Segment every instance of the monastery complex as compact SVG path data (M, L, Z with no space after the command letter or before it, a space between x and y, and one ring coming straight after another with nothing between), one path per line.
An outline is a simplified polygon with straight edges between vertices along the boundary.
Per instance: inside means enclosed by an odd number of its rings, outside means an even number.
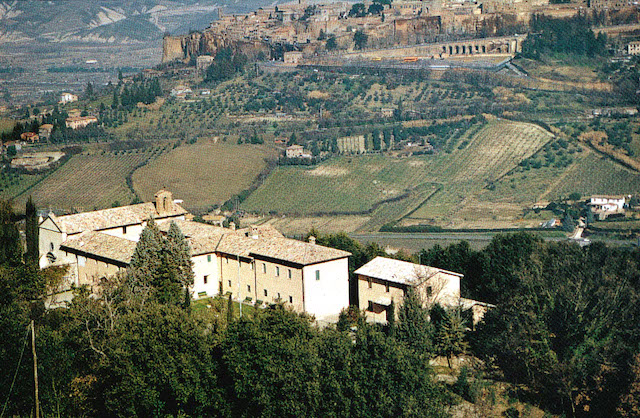
M176 222L190 244L195 277L192 292L194 298L200 297L231 294L236 301L274 303L281 302L299 312L306 312L321 320L335 320L341 310L349 305L348 252L317 245L312 237L309 243L286 238L276 230L268 226L239 229L208 225L187 220L188 212L175 202L170 192L162 190L156 194L154 202L62 216L49 215L40 225L40 266L65 265L69 267L66 292L61 292L53 303L60 303L72 297L69 287L87 285L95 292L101 280L125 270L128 266L141 233L150 217L154 219L162 232L167 232L171 221Z
M173 221L180 229L190 245L194 274L194 286L190 289L193 298L230 295L235 301L259 305L281 303L297 312L305 312L322 321L335 322L343 309L349 306L349 287L348 252L319 245L312 236L307 242L287 238L269 225L236 229L232 222L228 228L188 220L189 213L176 202L168 190L160 190L152 202L62 216L50 214L42 220L39 227L40 267L65 266L69 269L64 284L51 298L48 306L60 306L73 298L73 287L86 286L96 294L103 280L125 271L129 266L139 238L148 221L153 218L161 232L166 234ZM460 297L460 274L378 256L355 272L358 281L359 305L373 322L386 322L394 311L392 304L401 304L410 286L418 291L427 307L437 303L445 307L460 307L471 312L474 325L481 319L489 305Z

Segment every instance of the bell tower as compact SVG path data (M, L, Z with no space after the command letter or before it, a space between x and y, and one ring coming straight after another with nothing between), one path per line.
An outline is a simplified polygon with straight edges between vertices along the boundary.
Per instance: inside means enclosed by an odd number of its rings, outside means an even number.
M159 216L167 215L172 211L173 207L173 197L171 192L163 188L155 194L155 205L156 211Z

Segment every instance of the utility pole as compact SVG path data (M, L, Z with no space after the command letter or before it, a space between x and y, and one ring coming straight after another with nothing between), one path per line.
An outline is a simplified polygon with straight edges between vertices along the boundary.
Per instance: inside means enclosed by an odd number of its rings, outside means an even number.
M242 306L243 302L241 297L241 293L240 274L240 262L239 253L237 256L238 271L237 275L238 285L239 308L240 318L242 318Z
M38 387L37 362L37 358L35 344L35 330L34 321L32 318L31 325L32 348L34 375L35 404L35 418L40 418Z

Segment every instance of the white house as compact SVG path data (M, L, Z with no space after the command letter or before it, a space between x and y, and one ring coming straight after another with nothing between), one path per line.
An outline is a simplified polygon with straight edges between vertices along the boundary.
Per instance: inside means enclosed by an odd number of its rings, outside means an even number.
M592 210L597 212L601 212L616 213L624 212L624 206L626 202L626 196L615 196L599 195L595 195L590 198L589 205L592 206Z
M368 319L377 322L386 322L391 311L389 307L393 304L397 307L401 305L409 288L415 289L426 307L438 304L446 308L459 308L472 311L473 325L480 321L486 312L492 305L461 297L460 284L463 275L458 273L432 267L384 257L376 257L368 263L356 270L355 274L358 280L358 288L359 308L367 312Z
M255 304L282 303L297 311L312 314L319 320L336 321L341 310L349 305L348 260L350 253L318 245L313 238L308 242L288 239L270 226L252 227L239 230L204 224L185 220L186 211L175 203L170 192L162 190L157 193L155 202L58 217L50 215L40 224L40 238L41 266L56 265L68 265L70 269L67 284L99 286L99 279L107 278L128 267L138 239L148 219L154 217L161 232L167 232L171 221L175 222L188 240L191 249L194 274L193 297L199 297L230 294L234 300ZM61 291L58 302L70 299L70 293Z
M60 98L59 103L64 105L64 104L73 102L78 101L78 96L74 94L66 92L65 92L61 94Z

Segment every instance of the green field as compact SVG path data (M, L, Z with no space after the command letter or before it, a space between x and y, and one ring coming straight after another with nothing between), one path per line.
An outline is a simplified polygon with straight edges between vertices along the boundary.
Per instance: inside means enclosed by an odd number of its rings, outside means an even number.
M267 166L267 159L275 158L274 150L265 146L249 145L239 145L201 141L196 144L181 146L175 149L136 171L132 177L134 188L143 201L150 201L161 186L172 191L175 197L184 200L184 207L192 209L201 209L217 204L219 205L251 186L258 176Z
M88 153L76 155L63 165L26 192L20 195L16 200L18 204L23 204L30 194L39 207L50 208L67 211L74 210L92 210L96 208L106 208L116 204L123 205L131 203L136 198L127 185L126 177L132 173L135 168L165 152L165 147L154 147L140 150Z
M372 212L373 220L365 227L373 229L383 223L405 216L412 220L445 220L471 194L477 193L515 168L524 159L534 154L546 143L552 139L552 135L536 125L496 120L489 123L470 138L463 136L460 140L460 145L449 154L443 152L433 155L398 158L380 155L336 158L311 169L296 167L284 167L275 171L256 192L247 199L243 206L246 210L260 212L276 211L282 213L305 215L323 213L359 213ZM380 204L395 198L399 200Z

